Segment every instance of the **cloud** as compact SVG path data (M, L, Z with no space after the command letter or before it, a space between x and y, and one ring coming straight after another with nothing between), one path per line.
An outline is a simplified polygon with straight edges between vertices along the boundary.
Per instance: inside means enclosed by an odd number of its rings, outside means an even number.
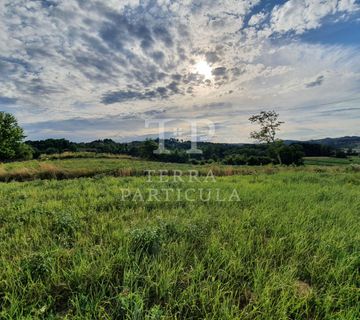
M222 76L226 75L227 70L226 67L216 67L218 68L214 68L212 71L212 74L215 76Z
M308 44L297 36L330 23L344 23L348 17L359 15L358 6L353 0L294 0L265 3L258 0L182 0L145 0L107 1L89 0L47 1L3 0L0 4L0 104L14 113L30 132L29 136L70 134L70 130L60 129L74 127L82 137L109 135L114 128L110 119L122 112L126 114L146 114L151 104L151 110L163 110L167 116L196 118L206 117L217 123L223 124L221 134L226 139L240 136L236 133L236 123L246 123L248 115L262 108L275 106L284 111L294 114L310 103L333 101L347 97L357 97L360 78L360 55L356 45L330 46L324 43ZM211 77L207 78L196 71L196 63L205 59L212 69ZM131 131L140 130L142 135L147 133L137 126L130 126L122 134L137 135ZM155 116L163 117L163 113L151 112ZM90 130L80 130L79 125ZM300 107L288 111L294 105ZM347 106L352 108L356 101ZM226 127L233 133L226 133ZM316 90L306 90L316 86ZM246 134L241 140L248 139Z
M274 32L285 32L292 31L298 34L303 33L308 30L317 28L321 25L322 19L329 15L334 15L338 13L345 12L350 13L358 10L358 5L355 4L356 0L329 0L325 1L319 0L290 0L284 3L286 4L276 6L272 12L271 17L271 27Z
M16 103L17 99L8 97L0 96L0 105L11 105Z
M320 86L323 82L325 78L323 75L319 75L321 76L318 76L316 80L308 83L306 85L307 88L311 88L313 87Z
M264 12L262 12L252 15L248 23L249 26L258 26L262 24L266 18L267 18L268 14Z
M156 98L163 99L167 98L172 95L182 93L182 92L179 88L179 83L173 81L165 87L158 87L153 90L143 91L145 92L127 90L126 92L121 90L112 92L108 92L104 94L101 100L104 104L111 104L121 102L140 100L152 100Z
M322 116L326 116L330 117L335 116L343 116L347 117L349 113L353 116L351 117L360 118L360 108L356 107L349 108L347 107L343 107L345 108L336 109L332 109L324 111L319 112L320 115Z
M210 63L215 63L221 60L220 59L220 58L217 52L215 51L216 52L212 51L214 52L206 52L205 54L206 60Z
M153 32L155 37L160 40L168 47L172 47L174 44L173 39L171 35L167 29L163 26L157 26L153 28Z

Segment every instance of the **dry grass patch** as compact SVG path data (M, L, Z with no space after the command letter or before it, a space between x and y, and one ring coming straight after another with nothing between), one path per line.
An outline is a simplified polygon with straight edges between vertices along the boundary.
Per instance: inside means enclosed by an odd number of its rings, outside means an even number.
M297 280L295 284L295 287L296 293L299 297L304 298L308 297L312 292L312 290L311 286L307 283L303 281L299 280Z

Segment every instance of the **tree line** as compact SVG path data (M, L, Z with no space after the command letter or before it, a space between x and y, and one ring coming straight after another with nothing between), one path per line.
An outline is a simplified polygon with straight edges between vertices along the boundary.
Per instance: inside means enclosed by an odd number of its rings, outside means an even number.
M98 140L78 143L63 139L49 139L34 141L24 141L25 137L14 116L0 111L0 161L22 160L34 158L38 158L43 154L56 154L66 152L88 152L118 154L123 154L150 160L168 162L201 164L215 162L232 165L264 165L269 164L302 165L304 156L328 156L347 157L346 153L333 147L314 143L295 143L287 144L275 137L283 122L278 120L279 115L274 111L264 111L248 119L259 126L259 130L250 133L250 137L261 143L247 144L234 144L203 142L198 142L198 148L202 150L202 154L189 154L185 152L191 148L191 142L174 139L165 140L166 147L170 152L166 154L158 154L154 153L159 143L158 139L150 139L143 141L135 141L127 143L122 143L109 139Z

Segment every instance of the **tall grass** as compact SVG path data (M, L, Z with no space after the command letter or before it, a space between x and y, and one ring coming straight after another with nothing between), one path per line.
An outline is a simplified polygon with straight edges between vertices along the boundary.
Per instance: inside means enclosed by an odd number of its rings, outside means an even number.
M137 158L135 158L127 155L104 153L86 152L62 152L64 153L59 153L47 155L48 154L43 154L40 156L40 160L47 160L64 159L68 159L87 158L85 159L91 158L95 158L116 159L128 159L132 160Z
M360 240L359 232L360 176L358 172L335 171L309 172L297 168L286 170L274 168L267 172L258 171L254 174L218 177L205 187L212 189L219 188L224 195L229 195L235 187L241 201L177 201L173 195L169 201L132 201L130 197L122 201L121 190L128 187L133 194L137 189L146 194L148 188L203 188L203 182L161 182L157 179L147 183L147 177L133 177L133 172L123 169L122 179L111 177L83 178L75 180L42 180L27 182L13 182L0 185L0 319L360 319L359 294ZM42 169L52 172L58 170L50 166Z
M30 161L0 164L0 181L4 182L15 181L27 181L39 179L56 179L60 180L84 177L105 176L127 177L132 176L143 176L148 174L145 170L155 170L156 172L151 174L159 174L159 170L168 170L162 174L173 175L176 171L181 170L184 172L190 170L196 170L200 176L207 176L210 170L214 176L250 175L265 174L273 174L280 172L302 171L320 173L325 172L329 173L346 172L355 172L359 171L359 165L355 164L347 166L310 166L294 168L292 167L281 167L269 165L260 167L242 166L232 166L217 164L196 165L153 162L144 161L134 158L123 157L97 158L67 157L65 153L64 159L41 160L41 161L34 160Z

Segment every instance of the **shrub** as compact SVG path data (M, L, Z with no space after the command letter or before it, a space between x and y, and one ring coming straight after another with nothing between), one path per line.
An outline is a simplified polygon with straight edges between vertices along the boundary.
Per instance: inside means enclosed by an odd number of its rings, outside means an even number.
M21 143L17 149L17 153L16 158L19 160L31 160L33 157L34 149L33 151L32 147L24 143Z

